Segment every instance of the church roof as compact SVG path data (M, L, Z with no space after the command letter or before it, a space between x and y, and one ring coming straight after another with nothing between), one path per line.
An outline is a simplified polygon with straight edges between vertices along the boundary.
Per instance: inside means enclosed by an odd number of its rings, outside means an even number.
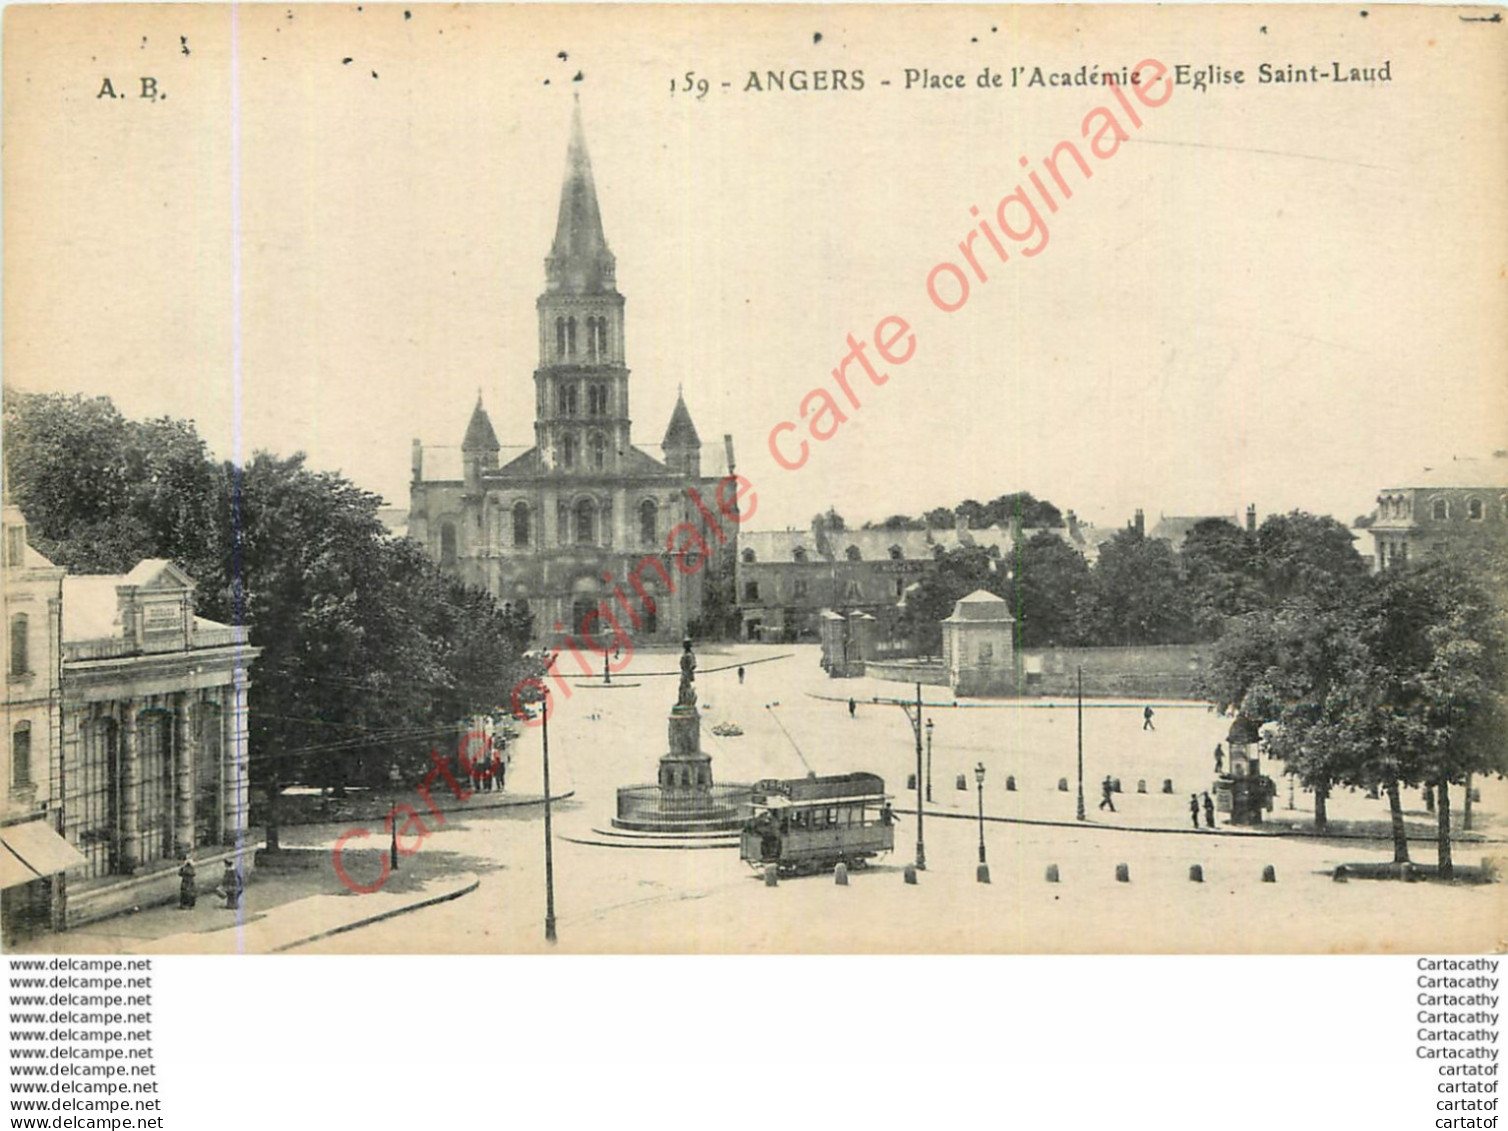
M547 262L547 279L550 290L564 289L577 293L612 292L615 288L615 261L605 238L578 101L573 110L572 126L555 236Z
M500 446L489 417L483 406L482 400L479 394L477 403L467 428L463 442L463 450L480 449L495 451L499 450Z
M700 447L700 439L682 395L678 390L678 397L662 443L662 447L682 446L687 447Z

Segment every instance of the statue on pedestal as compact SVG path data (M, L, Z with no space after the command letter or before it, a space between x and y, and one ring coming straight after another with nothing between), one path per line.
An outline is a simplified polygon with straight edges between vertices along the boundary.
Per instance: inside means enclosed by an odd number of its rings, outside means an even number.
M684 640L680 666L681 671L677 707L695 707L697 697L694 686L696 658L692 649L692 642L689 637Z

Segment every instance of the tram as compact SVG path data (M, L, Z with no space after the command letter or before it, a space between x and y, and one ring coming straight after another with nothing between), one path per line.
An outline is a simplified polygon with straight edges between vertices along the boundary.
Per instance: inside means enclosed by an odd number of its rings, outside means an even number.
M882 778L875 774L859 772L840 775L761 781L754 786L751 801L752 814L741 834L741 858L753 868L776 867L781 875L813 874L832 869L841 862L854 869L865 867L871 858L894 849L894 820Z

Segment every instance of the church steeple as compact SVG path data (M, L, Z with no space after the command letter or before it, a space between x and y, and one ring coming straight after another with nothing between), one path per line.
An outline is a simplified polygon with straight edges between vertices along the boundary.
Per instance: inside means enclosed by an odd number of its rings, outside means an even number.
M700 439L685 402L683 394L678 388L677 401L661 445L667 467L693 478L700 477Z
M479 390L477 403L467 427L462 446L464 476L468 487L475 489L479 484L484 473L497 469L500 446L489 417L483 405L482 397Z
M605 238L579 102L575 103L555 236L545 263L547 285L537 300L540 363L536 371L536 441L542 467L569 475L618 472L631 447L627 369L624 364L624 297L616 290L614 258Z
M546 264L547 288L551 291L563 290L575 294L615 293L615 260L605 238L581 116L579 100L574 106L565 177L562 188L555 236Z

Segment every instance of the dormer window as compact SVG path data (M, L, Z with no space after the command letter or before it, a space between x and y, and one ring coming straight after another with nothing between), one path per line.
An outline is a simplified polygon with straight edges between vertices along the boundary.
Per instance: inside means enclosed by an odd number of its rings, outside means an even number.
M1485 511L1483 503L1481 499L1472 497L1467 502L1467 516L1469 520L1478 522L1483 521L1485 515Z
M903 560L904 555L902 548L898 545L893 545L889 547L888 554L890 559L896 561Z
M751 548L747 548L742 551L742 560L746 563L754 563L756 560L756 552Z
M855 545L850 544L846 549L845 556L848 561L858 561L862 560L862 555L860 549Z
M807 560L807 552L805 548L797 546L792 552L793 560L798 563L805 563Z
M1449 503L1444 497L1433 499L1431 508L1432 518L1436 521L1445 521L1449 519Z

